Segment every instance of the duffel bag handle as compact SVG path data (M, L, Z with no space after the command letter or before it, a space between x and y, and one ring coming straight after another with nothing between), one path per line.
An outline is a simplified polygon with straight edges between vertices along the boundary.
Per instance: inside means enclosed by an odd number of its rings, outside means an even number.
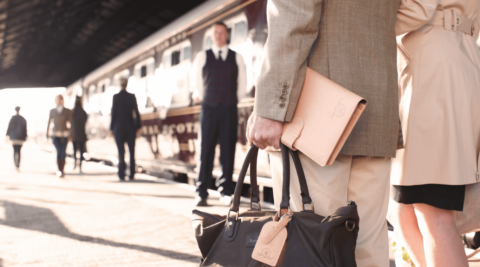
M311 198L309 194L308 188L305 175L304 172L298 152L291 149L285 146L289 151L294 163L297 173L299 180L301 191L301 192L303 211L305 211L309 208L313 213L314 211L314 206ZM306 205L310 205L310 208L306 207ZM289 194L289 190L287 193Z
M282 196L282 200L280 206L280 210L279 215L280 217L287 213L289 209L290 195L290 169L289 152L292 157L295 167L299 181L303 206L304 211L306 205L310 205L310 209L314 212L314 206L310 196L309 195L308 187L302 165L297 151L293 151L282 143L280 145L282 154L283 166L283 175Z
M313 203L310 197L303 168L297 151L293 151L284 145L280 143L282 152L283 166L283 176L282 197L282 201L280 206L281 210L280 215L282 215L288 211L290 196L290 192L289 188L290 184L290 168L289 153L291 154L299 179L303 208L305 211L305 205L310 205L310 209L314 211ZM251 200L250 206L252 207L255 203L260 211L259 195L257 183L257 167L258 147L252 145L247 154L241 170L239 176L236 186L233 201L229 213L232 211L238 214L239 210L242 188L247 171L250 165Z
M247 154L241 170L238 179L235 189L233 200L230 209L229 213L232 211L237 213L237 217L239 210L241 195L242 188L246 175L247 171L250 165L250 172L251 194L251 207L254 202L260 209L259 196L257 182L257 173L256 169L257 165L258 147L252 145Z

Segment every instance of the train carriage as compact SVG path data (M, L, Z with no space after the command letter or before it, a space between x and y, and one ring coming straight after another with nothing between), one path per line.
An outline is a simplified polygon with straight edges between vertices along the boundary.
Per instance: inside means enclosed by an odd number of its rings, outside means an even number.
M248 148L245 132L248 118L253 109L255 90L254 83L259 74L265 42L267 37L266 0L210 0L199 6L68 87L66 93L67 103L73 104L72 98L77 95L82 95L85 109L90 116L87 123L88 151L90 158L117 163L117 149L113 138L109 132L110 114L113 95L119 91L119 79L123 77L129 80L127 90L136 95L142 122L142 134L137 139L136 152L137 164L143 169L152 170L166 170L192 178L196 177L200 149L199 134L200 125L199 121L201 106L193 103L192 94L195 89L193 62L197 54L212 47L212 36L211 25L217 21L223 21L227 26L230 34L229 48L241 54L245 61L247 77L247 96L238 102L238 136L235 159L235 175L239 172ZM262 151L259 155L258 174L267 179L260 185L269 185L270 170L267 153ZM216 156L214 175L220 174L218 158ZM215 155L219 155L219 146Z

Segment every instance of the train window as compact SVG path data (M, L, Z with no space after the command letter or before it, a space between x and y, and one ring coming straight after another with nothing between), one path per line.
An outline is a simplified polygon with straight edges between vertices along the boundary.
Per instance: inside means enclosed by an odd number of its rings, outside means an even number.
M185 47L183 49L183 60L187 60L191 58L191 47L189 46Z
M169 66L170 68L170 56L164 53L163 56L163 62L164 66L168 68Z
M171 66L174 66L180 63L180 51L176 50L178 51L172 51L171 58Z
M147 67L148 66L145 65L141 66L140 71L140 78L146 77L147 75Z
M90 87L88 91L88 93L89 97L95 94L95 89L97 88L93 85L91 86Z
M234 35L233 42L241 41L245 39L247 35L246 22L244 21L243 21L236 23L234 26L235 30L234 31Z
M230 27L227 28L228 33L228 37L229 36L227 41L227 45L231 43L232 39L232 28Z
M209 36L206 38L205 45L205 50L207 50L211 49L213 44L212 38L213 37Z

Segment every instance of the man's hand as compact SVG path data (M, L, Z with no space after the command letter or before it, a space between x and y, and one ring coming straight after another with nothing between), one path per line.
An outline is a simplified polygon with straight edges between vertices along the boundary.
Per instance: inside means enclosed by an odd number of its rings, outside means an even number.
M254 111L249 118L247 126L247 133L246 135L249 140L250 145L253 143L261 149L265 149L268 146L272 146L276 149L280 149L280 141L282 133L283 127L283 122L276 121L258 116Z

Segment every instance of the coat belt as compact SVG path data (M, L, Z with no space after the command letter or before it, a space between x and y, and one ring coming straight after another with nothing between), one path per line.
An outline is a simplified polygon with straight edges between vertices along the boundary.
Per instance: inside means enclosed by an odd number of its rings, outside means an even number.
M479 22L475 19L470 19L458 13L458 11L451 9L447 9L443 10L437 10L434 15L432 19L428 24L430 25L443 26L447 30L455 31L459 31L471 36L476 40L478 39L480 26Z

